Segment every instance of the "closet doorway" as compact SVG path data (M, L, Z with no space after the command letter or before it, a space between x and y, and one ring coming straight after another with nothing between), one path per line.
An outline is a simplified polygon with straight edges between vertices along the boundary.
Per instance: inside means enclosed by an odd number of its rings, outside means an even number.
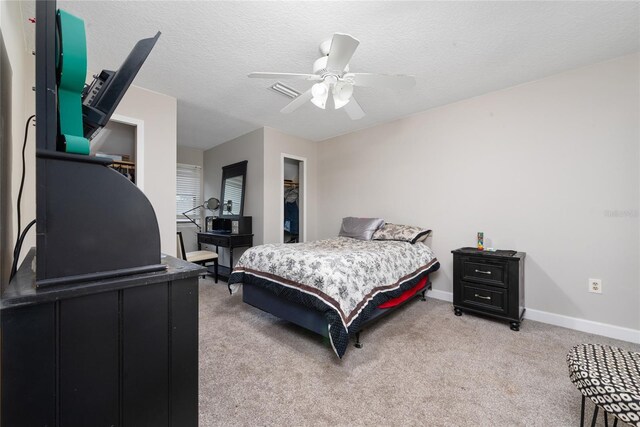
M281 243L292 243L305 242L306 236L306 158L296 156L283 153L281 157L281 206L280 213L281 223L283 227L281 234Z
M143 148L144 144L143 121L115 114L100 132L95 139L91 141L91 155L99 157L106 157L112 159L112 164L109 166L129 179L133 183L143 190Z

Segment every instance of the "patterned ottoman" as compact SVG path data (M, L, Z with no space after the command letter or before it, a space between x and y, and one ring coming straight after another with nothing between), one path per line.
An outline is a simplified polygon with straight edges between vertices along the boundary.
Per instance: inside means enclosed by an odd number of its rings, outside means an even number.
M605 423L607 424L607 414L611 412L615 417L614 427L617 423L617 419L634 426L640 427L640 353L629 352L616 347L592 344L583 344L573 347L567 356L570 378L573 383L583 395L581 421L581 425L584 425L584 397L590 398L596 406L591 425L595 425L599 408L604 409Z

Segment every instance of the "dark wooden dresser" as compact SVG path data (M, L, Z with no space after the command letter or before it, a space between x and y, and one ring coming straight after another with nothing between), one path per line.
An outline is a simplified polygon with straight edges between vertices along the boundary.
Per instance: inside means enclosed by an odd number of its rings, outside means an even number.
M4 291L0 300L1 332L1 375L2 381L1 426L198 426L198 276L204 268L165 255L161 259L167 270L36 289L33 266L35 251L31 250L15 277Z
M458 317L465 311L487 315L509 321L512 330L518 331L525 311L524 268L525 253L521 252L502 250L492 252L479 250L475 248L461 248L452 251L453 257L453 302L455 313Z

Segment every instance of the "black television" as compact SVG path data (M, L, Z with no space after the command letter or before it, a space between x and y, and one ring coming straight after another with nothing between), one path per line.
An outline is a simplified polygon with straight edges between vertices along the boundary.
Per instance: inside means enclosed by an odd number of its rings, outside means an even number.
M158 31L155 36L138 41L121 66L117 71L103 70L95 76L93 82L85 87L82 94L83 136L91 141L97 134L108 122L114 111L139 71L162 33Z

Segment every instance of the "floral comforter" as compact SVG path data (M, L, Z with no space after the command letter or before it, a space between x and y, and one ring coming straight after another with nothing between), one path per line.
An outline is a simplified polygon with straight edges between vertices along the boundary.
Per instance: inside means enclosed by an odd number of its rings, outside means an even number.
M331 343L338 356L342 357L349 343L349 334L358 331L362 320L366 319L372 310L379 305L416 285L425 275L438 269L439 264L431 249L424 243L412 243L397 241L365 241L343 237L307 243L289 244L268 244L250 248L240 258L229 280L231 288L240 283L262 286L285 298L313 307L325 313L328 321Z

